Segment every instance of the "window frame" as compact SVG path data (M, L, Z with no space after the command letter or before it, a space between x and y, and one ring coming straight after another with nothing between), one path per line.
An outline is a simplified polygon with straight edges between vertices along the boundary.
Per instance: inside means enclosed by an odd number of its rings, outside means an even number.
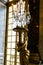
M6 65L7 61L7 48L8 50L7 46L8 40L7 42L8 38L8 27L9 23L8 24L8 19L11 19L8 17L9 15L9 7L11 6L7 6L7 11L6 18L7 16L6 20L6 32L5 43L5 56L4 65ZM15 65L16 65L17 62L16 61L17 56L16 58L17 55L17 52L15 48ZM9 38L10 36L14 36L16 35L10 35ZM11 30L10 28L9 31ZM10 47L9 49L11 49ZM11 18L12 18L12 17L11 16ZM12 24L12 23L11 22L11 24ZM17 37L18 36L16 36L16 37ZM16 44L16 41L15 42ZM10 43L10 42L9 41L9 43ZM14 43L14 42L13 41L13 43ZM9 54L8 53L8 55L9 55Z

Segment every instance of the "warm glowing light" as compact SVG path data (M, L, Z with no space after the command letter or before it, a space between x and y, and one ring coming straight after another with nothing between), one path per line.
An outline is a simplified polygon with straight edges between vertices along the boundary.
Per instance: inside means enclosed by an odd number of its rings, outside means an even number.
M11 1L13 0L8 0Z
M38 25L36 25L36 28L38 28Z

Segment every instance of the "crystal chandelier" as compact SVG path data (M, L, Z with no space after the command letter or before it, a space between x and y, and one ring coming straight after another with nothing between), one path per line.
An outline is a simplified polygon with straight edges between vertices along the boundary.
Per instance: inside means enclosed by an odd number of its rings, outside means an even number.
M12 30L16 32L16 44L17 48L16 46L18 52L20 52L20 64L23 65L28 65L29 61L28 63L29 60L30 52L27 48L28 40L28 27L26 30L25 26L30 23L30 16L31 18L29 10L29 4L26 2L21 0L14 5L12 5L13 10L14 22L14 27L16 22L16 27L12 28L14 29Z
M31 18L29 10L29 4L26 2L22 0L20 0L20 1L13 5L12 3L13 14L14 18L14 24L16 21L16 26L22 27L20 26L24 27L25 25L30 23L30 18Z

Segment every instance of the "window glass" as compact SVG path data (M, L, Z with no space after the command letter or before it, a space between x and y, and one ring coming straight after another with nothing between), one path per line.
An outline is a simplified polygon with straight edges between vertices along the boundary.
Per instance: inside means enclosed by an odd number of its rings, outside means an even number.
M16 63L16 65L20 65L20 63Z
M12 16L12 12L9 13L9 18L13 17Z
M8 24L11 24L12 23L12 19L10 19L12 18L8 19Z
M11 50L12 49L7 49L7 54L10 54ZM8 57L7 56L7 58L8 58Z
M7 48L11 48L11 43L9 43L8 45L7 43Z
M10 65L10 62L8 60L7 65Z
M12 43L12 48L15 48L15 44L17 43L13 42Z
M11 36L12 31L10 30L8 30L8 36Z
M7 55L7 59L9 62L10 59L10 55Z
M9 7L9 12L13 11L12 10L12 6Z

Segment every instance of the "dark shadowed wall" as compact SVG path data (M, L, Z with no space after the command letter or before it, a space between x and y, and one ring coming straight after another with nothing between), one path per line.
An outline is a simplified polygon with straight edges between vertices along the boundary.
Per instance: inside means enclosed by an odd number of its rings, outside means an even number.
M42 61L43 59L43 0L40 0L40 17L39 22L40 20L39 25L39 50L41 57Z

